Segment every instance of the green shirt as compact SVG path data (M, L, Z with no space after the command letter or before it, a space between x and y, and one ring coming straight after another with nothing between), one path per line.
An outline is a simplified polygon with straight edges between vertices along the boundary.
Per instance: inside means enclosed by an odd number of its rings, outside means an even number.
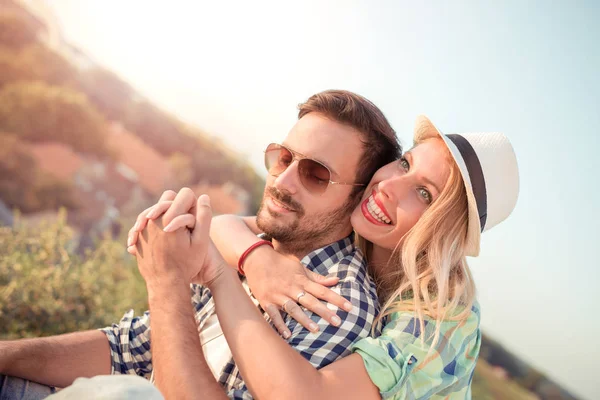
M468 318L463 321L442 321L439 341L428 356L432 336L436 328L435 320L425 318L425 344L422 343L420 325L412 312L399 312L391 314L388 318L381 335L375 338L370 337L360 340L351 347L353 351L360 354L371 379L379 389L383 399L471 399L470 386L481 343L479 304L475 303Z

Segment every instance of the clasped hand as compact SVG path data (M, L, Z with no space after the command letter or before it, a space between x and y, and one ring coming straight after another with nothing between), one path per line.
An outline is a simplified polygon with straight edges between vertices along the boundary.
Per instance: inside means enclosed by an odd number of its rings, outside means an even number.
M197 200L190 189L179 191L171 206L160 218L149 220L146 226L141 232L135 245L138 267L149 289L159 289L172 285L195 283L206 284L217 277L224 267L225 263L212 242L209 235L212 213L209 196L205 195L200 196ZM171 229L175 226L185 228Z

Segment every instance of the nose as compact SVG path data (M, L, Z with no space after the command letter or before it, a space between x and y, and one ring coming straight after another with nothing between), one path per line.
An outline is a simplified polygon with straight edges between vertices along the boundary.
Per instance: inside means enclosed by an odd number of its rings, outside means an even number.
M299 179L298 165L298 161L293 161L282 173L277 176L274 182L273 186L279 190L286 193L292 195L296 193L300 184Z
M390 200L399 197L399 192L401 191L402 187L407 185L410 178L407 174L395 173L386 176L377 184L378 190L381 194L383 196Z

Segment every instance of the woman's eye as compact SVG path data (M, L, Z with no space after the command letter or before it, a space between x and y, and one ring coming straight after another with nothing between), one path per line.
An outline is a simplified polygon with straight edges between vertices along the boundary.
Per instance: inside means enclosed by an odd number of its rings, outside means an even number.
M419 188L418 191L421 197L425 200L427 204L430 204L432 200L432 197L430 193L427 189L423 188Z
M408 171L410 169L410 165L406 159L407 158L401 158L399 162L400 166L406 171Z

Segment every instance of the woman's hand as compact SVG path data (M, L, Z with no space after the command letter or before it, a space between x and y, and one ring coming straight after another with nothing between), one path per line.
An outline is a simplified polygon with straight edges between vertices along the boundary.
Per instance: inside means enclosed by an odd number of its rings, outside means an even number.
M339 325L341 321L334 312L325 305L321 300L348 311L352 310L352 304L343 297L328 288L338 283L339 277L324 277L309 270L297 261L280 254L275 251L268 246L261 246L252 252L244 262L244 270L252 293L270 317L280 334L285 338L289 338L291 334L281 315L280 310L284 311L306 328L314 332L318 330L317 326L304 312L303 307L317 314L335 326Z

